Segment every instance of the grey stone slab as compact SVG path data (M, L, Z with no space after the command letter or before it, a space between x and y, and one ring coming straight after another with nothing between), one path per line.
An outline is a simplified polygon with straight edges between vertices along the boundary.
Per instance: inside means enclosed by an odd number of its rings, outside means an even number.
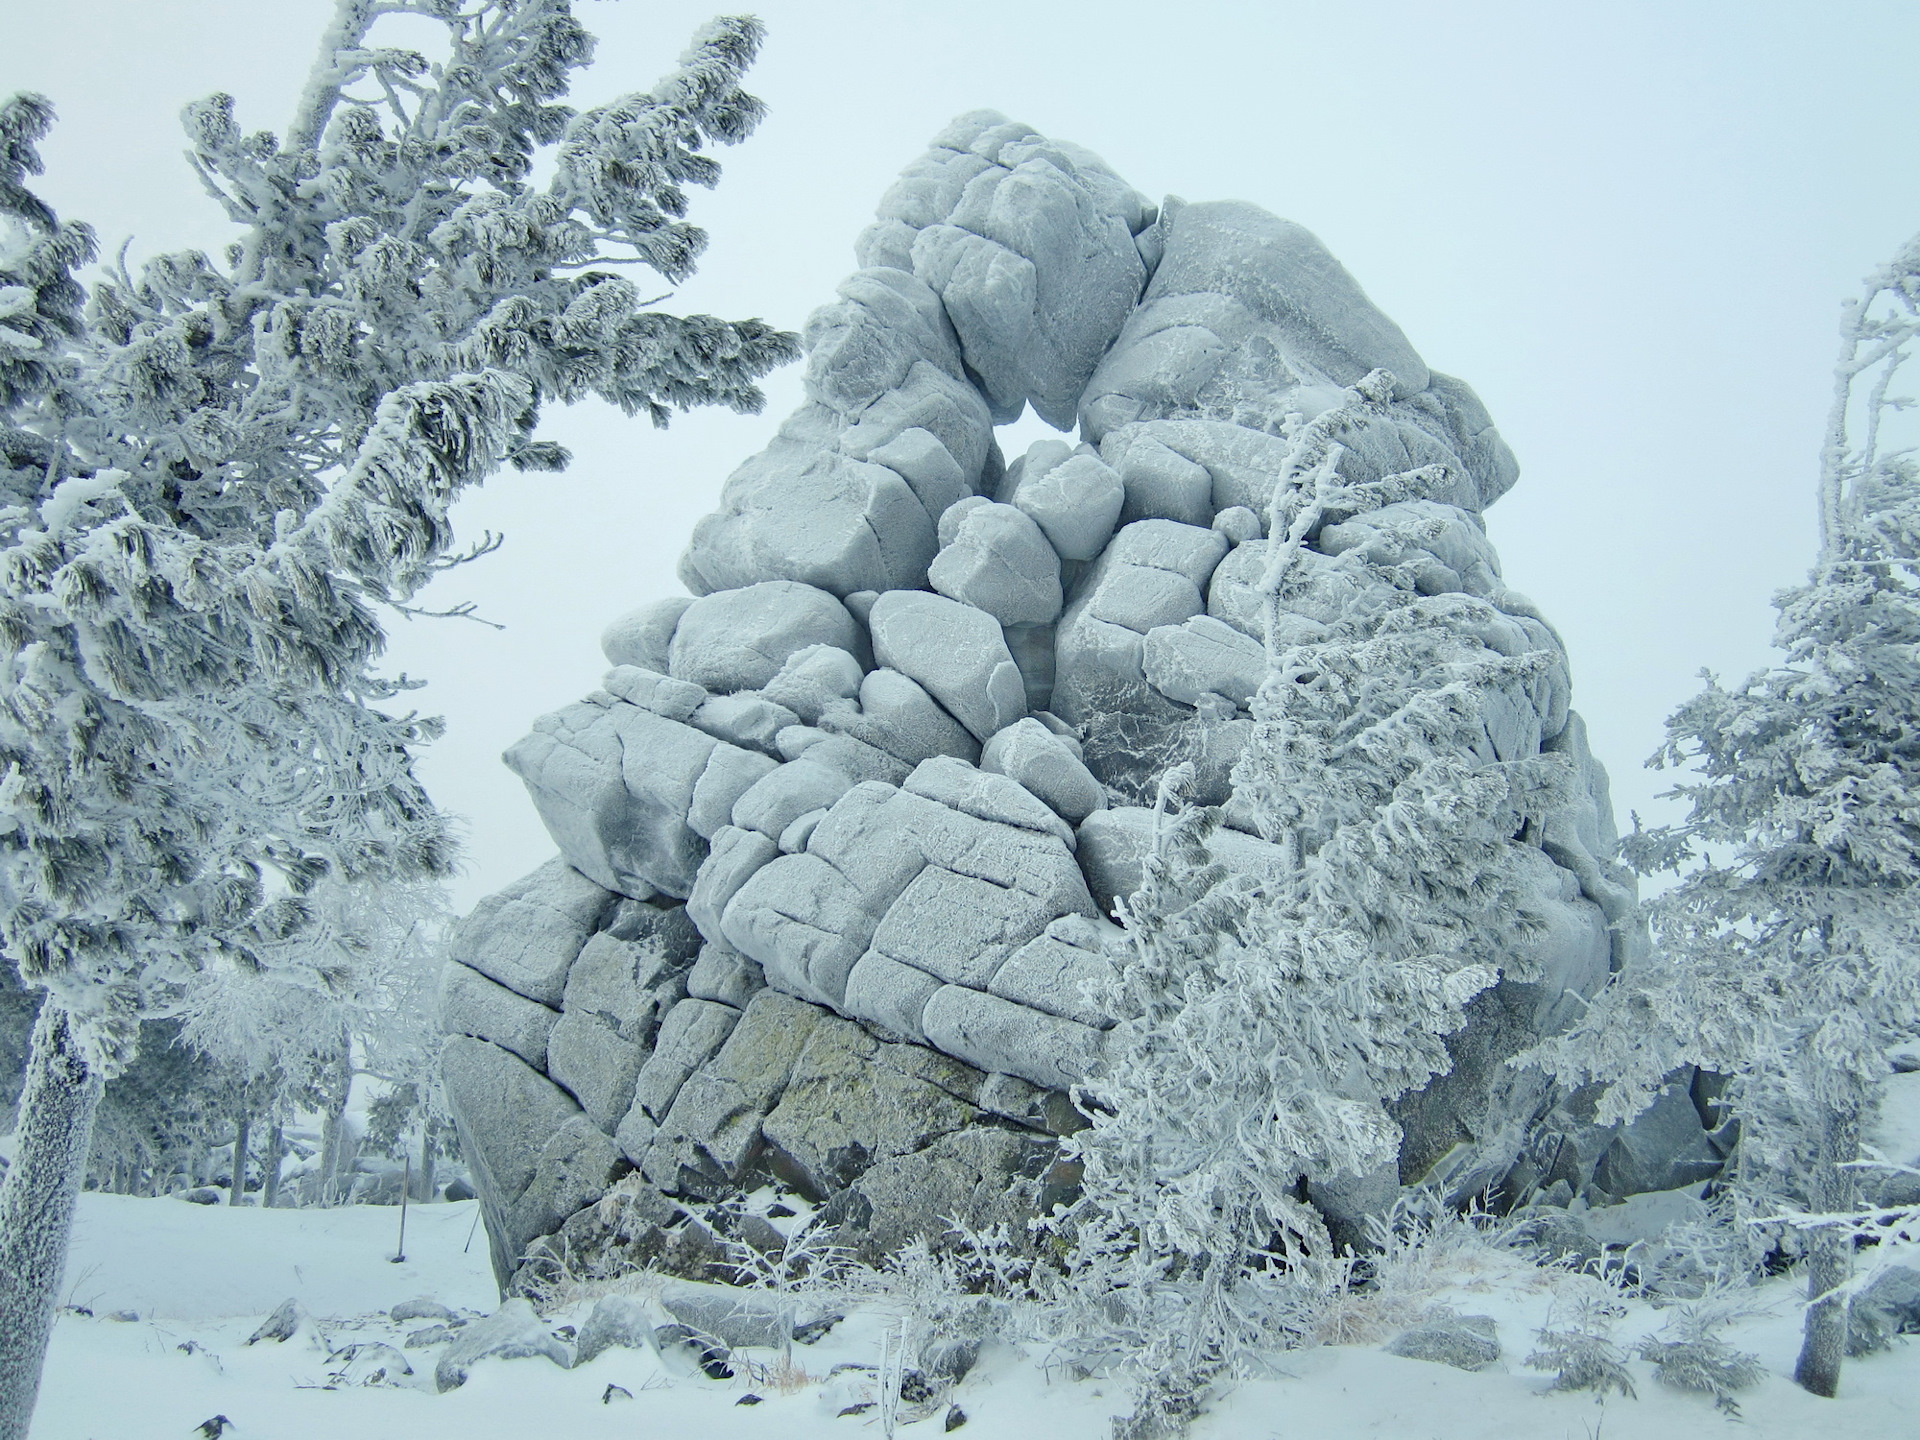
M1378 367L1396 376L1395 395L1406 397L1427 389L1431 374L1398 328L1369 302L1355 281L1307 230L1242 202L1223 201L1164 208L1165 250L1141 302L1089 383L1079 408L1082 430L1095 440L1128 421L1168 414L1192 402L1244 346L1258 346L1306 381L1348 386Z
M824 711L858 697L865 669L848 647L817 645L794 652L765 686L761 694L790 710L807 725L817 725Z
M1134 565L1169 571L1184 577L1203 593L1216 567L1227 554L1228 544L1222 535L1206 526L1186 524L1167 519L1147 519L1127 524L1117 533L1105 556L1114 565Z
M835 595L811 585L788 580L772 580L731 590L718 591L696 600L681 617L670 652L672 676L721 693L758 689L774 678L792 655L817 644L853 651L861 645L857 624Z
M722 1003L743 1009L754 993L765 986L764 974L757 963L724 945L710 942L704 946L686 981L688 996Z
M1006 775L1035 796L1073 826L1106 804L1104 789L1089 771L1074 747L1031 716L997 733L981 750L980 769Z
M682 680L676 680L661 672L631 665L618 665L601 681L603 689L623 700L670 720L687 721L708 697L707 692L699 686Z
M769 1169L817 1202L844 1188L876 1161L917 1152L942 1135L963 1128L978 1111L939 1086L882 1060L887 1052L905 1047L880 1043L857 1024L822 1016L815 1024L796 1060L777 1106L762 1120L761 1132L769 1147Z
M649 1044L663 1008L675 999L673 980L686 966L689 939L697 946L697 933L687 938L676 932L682 927L692 930L690 919L681 912L675 912L680 922L671 938L652 934L626 941L606 932L594 936L582 951L569 977L563 1008L570 1014L593 1018L610 1027L621 1039L636 1044Z
M439 1006L441 1031L450 1035L467 1035L494 1042L538 1070L546 1067L548 1037L560 1016L556 1011L504 988L459 961L450 961L442 968Z
M1059 559L1040 527L1027 514L1011 505L984 503L969 507L929 568L929 582L938 593L988 613L1003 626L1050 623L1058 617L1063 603Z
M519 1254L530 1234L515 1228L514 1208L532 1183L547 1142L571 1118L580 1117L579 1107L566 1092L502 1047L463 1035L448 1039L441 1058L443 1084L460 1135L462 1154L472 1175L486 1217L495 1272L503 1286L517 1267Z
M796 854L804 851L813 831L829 811L823 806L803 813L787 825L782 831L778 841L779 848L783 853Z
M684 584L702 594L776 580L799 581L836 594L920 585L935 552L934 523L905 479L884 465L860 461L808 442L781 438L733 473L722 492L722 509L699 520L678 572Z
M1209 474L1211 507L1215 512L1238 507L1253 512L1258 523L1267 512L1275 488L1285 474L1291 444L1283 437L1224 421L1192 419L1161 419L1121 427L1102 438L1100 451L1110 464L1122 465L1136 444L1152 451L1164 450L1203 468Z
M1010 503L1033 519L1062 560L1088 561L1097 557L1112 535L1128 498L1123 480L1095 454L1065 455L1051 465L1040 464L1034 450L1060 442L1041 441L1028 451L1024 469L1010 493Z
M544 822L570 864L604 888L643 899L658 891L681 897L689 891L706 844L686 823L694 789L717 742L700 732L620 701L601 706L583 702L537 720L534 732L510 748L505 759L526 784Z
M799 716L781 705L749 691L733 695L709 697L689 718L688 723L700 730L737 747L754 749L767 754L775 754L775 738L780 730L799 723Z
M861 894L847 878L815 854L781 855L750 877L726 907L720 926L729 945L762 964L769 985L793 995L837 1008L842 1002L847 974L868 945L877 917L863 904Z
M693 789L688 808L687 823L692 832L710 840L723 827L731 823L733 813L741 799L780 767L779 762L764 753L723 743L716 744Z
M1495 1320L1487 1316L1452 1316L1426 1322L1403 1331L1383 1347L1388 1353L1408 1358L1442 1364L1469 1371L1484 1369L1498 1362L1501 1353Z
M999 623L986 613L943 596L907 591L883 593L872 608L870 623L876 659L919 683L977 738L983 740L1025 714L1025 685L1006 645Z
M1076 163L1057 148L1037 146L1011 168L989 167L970 179L948 215L921 227L910 250L915 271L938 291L958 333L968 365L979 378L997 416L1012 419L1028 400L1048 422L1067 429L1080 393L1132 306L1146 277L1125 220L1102 211L1114 188L1081 182Z
M1003 774L977 769L955 758L940 756L921 763L901 788L906 792L937 801L948 808L979 819L1057 837L1070 851L1077 843L1073 830L1053 810L1013 779Z
M1149 437L1140 437L1120 454L1115 465L1125 490L1122 524L1156 518L1197 526L1209 526L1214 518L1213 481L1208 470Z
M835 708L822 716L820 725L831 733L847 735L875 747L911 766L934 756L948 755L970 763L979 756L980 743L919 684L894 669L882 666L866 676L859 687L858 708Z
M679 618L693 602L692 596L672 596L648 603L622 615L608 625L601 638L601 647L609 663L616 666L637 666L663 673L667 670L670 643Z
M1127 628L1141 635L1159 626L1177 624L1205 609L1201 593L1186 577L1171 571L1124 563L1108 565L1084 612L1088 618Z
M967 380L956 378L928 361L915 365L904 383L873 401L837 439L842 453L862 460L913 429L923 429L934 436L955 460L971 489L987 488L987 476L997 463L992 420L987 403ZM922 505L931 520L938 522L930 506Z
M710 942L720 941L722 916L727 904L749 877L779 853L775 841L754 831L728 826L715 832L709 857L702 865L686 907L701 934Z
M1039 935L1014 951L997 970L986 988L990 993L1008 1001L1100 1029L1110 1028L1114 1021L1095 997L1112 982L1113 964L1106 956L1068 944L1050 934Z
M610 1135L632 1105L635 1080L646 1057L641 1046L621 1037L614 1028L586 1011L569 1011L559 1018L548 1044L548 1075L574 1096L592 1122Z
M729 1185L759 1156L762 1147L761 1122L779 1103L795 1064L814 1026L827 1016L820 1008L768 989L755 995L719 1052L684 1083L652 1142L641 1171L652 1183L669 1192L710 1193Z
M1146 634L1142 655L1145 678L1164 695L1183 704L1196 705L1204 694L1216 694L1240 706L1246 706L1264 679L1267 666L1264 645L1212 616L1198 615L1177 626L1157 627Z
M618 897L557 858L507 888L483 899L453 930L449 954L516 993L549 1006L560 1005L570 969L588 939L612 911Z
M940 1245L956 1219L978 1230L1005 1224L1011 1233L1020 1234L1038 1207L1039 1179L1058 1154L1052 1137L1017 1133L1009 1127L972 1126L942 1137L920 1152L877 1162L823 1208L822 1220L832 1226L835 1243L845 1245L868 1263L879 1264L916 1238Z
M1102 1052L1101 1030L959 985L947 985L930 999L923 1015L923 1028L931 1044L983 1070L1013 1074L1048 1089L1067 1089L1088 1079L1098 1066Z
M916 426L904 430L892 439L867 451L863 458L892 468L905 479L937 525L952 506L974 493L970 478L940 439L929 430Z
M739 797L732 810L732 823L739 828L756 830L776 842L792 821L809 811L830 806L854 784L841 772L804 757L772 769Z
M510 1222L522 1254L531 1240L554 1232L567 1218L604 1195L611 1184L630 1167L613 1139L579 1112L564 1120L545 1140L535 1162L533 1179L514 1205Z
M871 949L860 958L849 974L844 1001L848 1012L915 1041L926 1043L919 1023L927 1002L945 982L922 970Z
M631 1101L658 1121L666 1116L687 1077L720 1049L741 1017L739 1009L718 1002L689 997L674 1007L663 1022L651 1054L637 1072Z
M872 947L882 954L948 982L985 989L998 968L1015 949L1042 932L1055 914L1043 898L929 865L909 885L872 933Z
M963 372L957 342L939 299L921 280L902 270L876 267L859 270L839 284L837 301L815 310L806 322L802 339L809 353L803 379L808 397L850 418L859 414L880 397L904 384L915 364L930 363L958 379Z

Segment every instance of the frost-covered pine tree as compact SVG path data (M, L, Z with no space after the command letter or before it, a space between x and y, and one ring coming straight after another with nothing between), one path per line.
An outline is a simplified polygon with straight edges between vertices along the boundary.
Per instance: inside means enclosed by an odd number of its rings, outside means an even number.
M449 839L410 767L432 724L386 708L403 687L377 677L382 607L403 605L451 556L450 503L501 465L557 470L565 452L533 436L542 403L595 395L660 422L677 406L757 407L756 377L796 353L795 339L761 324L655 312L616 267L641 263L673 282L689 273L705 237L684 220L688 187L717 180L706 145L743 139L762 109L739 85L762 34L751 19L713 21L656 88L578 115L560 102L593 43L564 0L342 0L286 135L241 130L224 95L188 106L184 119L199 179L242 232L224 256L168 254L84 290L74 275L94 254L87 227L60 220L26 188L52 108L32 95L0 104L0 941L26 981L43 989L12 1168L0 1190L0 1440L25 1435L101 1078L124 1062L142 1015L174 1004L186 980L216 958L254 965L307 921L305 893L320 876L433 874L449 864ZM438 59L380 43L389 16L438 23L446 40ZM551 179L531 178L547 147Z
M1349 1219L1391 1203L1400 1133L1385 1104L1451 1069L1445 1037L1465 1024L1464 1006L1509 968L1525 980L1528 943L1543 922L1534 901L1538 873L1512 840L1564 801L1571 768L1555 755L1502 761L1488 749L1488 714L1508 689L1530 690L1556 653L1505 655L1485 643L1490 631L1532 611L1517 596L1421 595L1413 575L1354 549L1336 559L1365 599L1309 644L1287 644L1281 618L1300 551L1330 514L1352 515L1443 489L1438 466L1355 486L1338 478L1340 437L1381 414L1393 378L1378 371L1350 391L1346 405L1294 430L1291 457L1273 498L1267 575L1269 672L1254 704L1255 732L1234 774L1236 799L1286 855L1285 873L1259 877L1214 864L1206 846L1220 811L1172 808L1182 772L1162 780L1156 841L1141 887L1125 903L1126 939L1114 969L1107 1066L1087 1091L1093 1126L1072 1141L1085 1167L1084 1196L1066 1218L1076 1240L1067 1268L1086 1301L1075 1342L1082 1365L1124 1365L1136 1383L1138 1407L1120 1434L1146 1436L1180 1429L1212 1382L1248 1372L1296 1336L1317 1292L1344 1272L1319 1206Z
M307 896L312 919L297 936L243 964L219 956L189 979L180 998L181 1041L215 1062L229 1100L238 1158L257 1114L272 1130L301 1109L318 1109L323 1117L322 1192L337 1181L344 1114L355 1081L365 1079L412 1100L397 1113L391 1101L381 1113L410 1132L430 1123L437 1094L438 1035L433 997L449 913L441 886L429 881L348 884L330 879ZM270 1138L262 1173L279 1162L280 1146Z
M1626 855L1644 873L1674 870L1679 882L1651 905L1657 955L1647 966L1621 973L1578 1028L1542 1053L1565 1079L1608 1081L1599 1117L1604 1123L1636 1114L1675 1067L1691 1063L1730 1077L1728 1102L1743 1127L1731 1178L1750 1219L1785 1205L1801 1211L1809 1301L1796 1379L1816 1395L1836 1394L1846 1337L1846 1295L1860 1195L1858 1169L1891 1049L1920 1033L1920 545L1920 478L1899 386L1920 330L1920 237L1916 237L1843 311L1842 342L1819 472L1819 555L1807 582L1776 597L1778 663L1727 689L1714 682L1672 716L1656 765L1692 766L1698 777L1675 787L1690 807L1686 821L1628 837Z

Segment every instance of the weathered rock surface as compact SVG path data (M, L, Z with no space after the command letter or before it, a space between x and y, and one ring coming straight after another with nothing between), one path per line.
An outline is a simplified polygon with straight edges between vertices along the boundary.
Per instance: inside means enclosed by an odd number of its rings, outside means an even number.
M562 857L479 907L457 934L443 996L447 1078L502 1279L650 1264L696 1280L732 1280L728 1243L779 1244L768 1216L701 1206L774 1180L818 1203L842 1242L876 1260L917 1234L939 1243L948 1217L1013 1224L1074 1192L1055 1140L1084 1123L1065 1092L1097 1085L1123 945L1109 915L1141 881L1158 776L1189 762L1188 799L1224 808L1212 857L1256 885L1286 866L1232 783L1267 667L1268 518L1277 488L1297 481L1316 437L1339 437L1338 474L1393 503L1327 512L1284 572L1271 643L1284 651L1418 597L1462 644L1522 664L1485 683L1467 764L1557 755L1573 774L1570 798L1509 847L1543 921L1449 1042L1453 1070L1391 1107L1405 1134L1398 1163L1362 1178L1305 1177L1335 1232L1354 1235L1401 1183L1432 1177L1463 1193L1609 1198L1712 1174L1726 1141L1685 1075L1634 1125L1610 1131L1510 1055L1561 1027L1638 945L1632 878L1616 866L1606 778L1571 707L1566 655L1544 619L1505 586L1480 513L1513 483L1518 467L1469 387L1435 372L1307 230L1240 202L1149 205L1086 151L984 111L957 119L887 193L856 249L861 267L807 323L806 403L723 486L719 510L697 525L679 572L690 594L641 606L608 626L604 688L542 719L509 753ZM1005 465L992 431L1027 408L1080 437L1039 441ZM1466 1321L1407 1350L1458 1364L1487 1348Z

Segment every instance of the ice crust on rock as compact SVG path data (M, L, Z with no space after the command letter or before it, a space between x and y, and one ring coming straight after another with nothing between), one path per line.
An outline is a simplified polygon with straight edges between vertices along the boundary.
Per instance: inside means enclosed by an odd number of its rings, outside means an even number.
M957 119L888 191L855 249L860 267L806 326L805 402L723 486L719 509L696 526L679 572L689 592L621 615L602 636L611 669L600 690L545 717L508 753L561 857L478 907L456 934L442 996L447 1081L504 1285L521 1265L649 1264L698 1280L724 1277L727 1239L678 1206L779 1181L817 1201L842 1241L874 1260L949 1223L1014 1224L1072 1190L1053 1170L1057 1137L1084 1124L1066 1091L1097 1084L1114 966L1129 963L1114 905L1140 884L1158 775L1190 761L1189 799L1223 807L1212 858L1253 885L1286 866L1231 783L1267 666L1265 533L1277 488L1299 480L1313 437L1337 438L1343 482L1396 481L1377 509L1328 511L1285 571L1271 643L1306 647L1414 595L1466 646L1528 664L1488 687L1467 763L1555 755L1571 767L1571 797L1514 844L1542 923L1449 1042L1454 1068L1390 1107L1405 1132L1398 1165L1357 1180L1309 1177L1309 1197L1347 1234L1403 1180L1611 1199L1709 1174L1719 1157L1682 1080L1633 1126L1600 1131L1507 1057L1561 1026L1638 945L1632 877L1617 867L1605 772L1588 750L1558 636L1503 580L1480 513L1514 482L1518 467L1469 386L1434 372L1309 231L1240 202L1149 205L1087 151L986 111ZM1006 465L992 430L1028 408L1079 436L1038 441ZM1530 1136L1500 1172L1454 1174L1457 1156L1498 1133Z

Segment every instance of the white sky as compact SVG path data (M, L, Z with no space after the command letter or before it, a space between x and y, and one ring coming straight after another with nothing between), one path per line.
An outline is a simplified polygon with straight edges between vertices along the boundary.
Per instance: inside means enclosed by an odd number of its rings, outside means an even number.
M1433 365L1475 385L1522 462L1522 481L1488 516L1508 577L1560 627L1573 657L1576 701L1613 776L1617 810L1662 815L1666 778L1640 769L1701 666L1739 675L1766 659L1773 590L1798 579L1812 555L1812 475L1842 297L1920 225L1920 117L1907 60L1920 44L1920 6L1895 0L1549 3L1056 0L889 3L771 0L756 7L772 31L752 81L772 111L693 214L714 236L702 269L673 306L797 327L852 266L851 244L889 180L953 114L986 105L1095 150L1147 195L1248 199L1314 229ZM553 849L499 753L537 716L591 689L604 667L596 636L615 614L678 588L672 569L693 522L798 398L797 367L774 377L766 415L693 414L662 434L597 405L552 413L545 432L577 453L565 476L501 476L457 512L466 539L502 530L504 550L441 581L429 604L474 600L504 631L455 622L412 622L394 636L395 666L430 682L418 701L451 725L422 767L437 800L470 823L462 905L541 863ZM236 94L242 126L283 130L331 0L0 0L0 92L37 88L61 110L40 192L64 215L93 222L109 251L130 235L135 255L225 244L227 229L180 157L178 107L216 89ZM586 0L576 11L603 42L575 97L583 105L653 83L712 3ZM1012 455L1039 432L1030 417L1002 442Z

